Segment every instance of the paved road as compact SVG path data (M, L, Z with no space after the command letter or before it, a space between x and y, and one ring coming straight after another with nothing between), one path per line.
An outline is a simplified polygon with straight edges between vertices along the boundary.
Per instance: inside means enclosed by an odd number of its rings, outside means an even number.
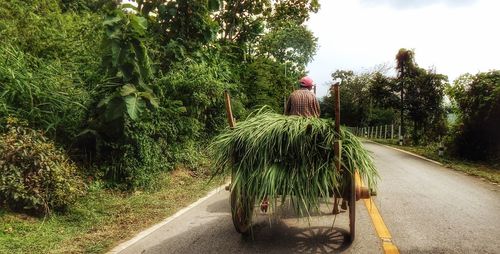
M479 179L442 167L407 154L374 144L370 143L364 145L372 152L378 169L382 178L379 188L380 195L375 198L375 202L383 218L393 237L393 241L402 253L500 253L500 188L496 185L484 182Z
M378 194L374 201L393 237L393 241L402 253L500 253L500 191L499 187L445 168L401 152L367 142L366 147L372 152L381 176ZM221 191L124 250L120 254L135 253L339 253L382 253L381 242L374 229L366 208L361 201L357 203L357 239L352 245L346 244L345 235L348 228L347 214L342 214L335 217L328 214L329 209L325 207L322 214L315 215L309 223L306 219L298 218L287 211L283 211L279 219L270 219L265 214L257 213L253 237L244 238L235 232L231 220L228 193Z

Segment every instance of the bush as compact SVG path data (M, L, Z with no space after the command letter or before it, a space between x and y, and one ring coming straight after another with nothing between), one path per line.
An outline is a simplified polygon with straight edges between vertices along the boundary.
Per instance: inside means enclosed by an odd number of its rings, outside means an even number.
M17 123L16 119L8 118L8 131L0 136L0 205L6 204L13 209L17 210L21 209L43 214L47 214L54 210L63 210L77 198L83 191L83 183L81 179L77 174L77 168L61 150L57 149L53 143L47 140L41 132L30 129Z

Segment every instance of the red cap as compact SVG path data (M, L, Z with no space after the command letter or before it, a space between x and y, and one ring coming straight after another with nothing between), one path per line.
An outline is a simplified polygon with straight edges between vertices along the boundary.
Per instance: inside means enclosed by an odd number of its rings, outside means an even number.
M308 87L312 87L313 85L313 80L307 76L305 76L301 78L299 82L300 82L301 86Z

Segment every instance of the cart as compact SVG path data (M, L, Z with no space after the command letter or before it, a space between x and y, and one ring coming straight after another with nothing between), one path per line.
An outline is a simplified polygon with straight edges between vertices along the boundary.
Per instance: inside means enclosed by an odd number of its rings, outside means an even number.
M338 140L334 142L334 152L337 157L335 170L341 169L340 175L344 178L343 182L345 183L340 192L334 194L334 207L333 214L338 214L338 202L340 198L347 201L347 207L349 219L349 230L348 241L352 242L355 238L355 232L356 202L360 199L366 199L370 198L370 193L367 187L363 186L360 176L357 170L352 174L346 170L342 170L340 166L340 158L341 142ZM237 186L231 186L225 190L231 190L230 199L232 219L236 231L244 235L249 233L251 228L251 221L253 214L253 210L255 201L253 197L245 196L245 193L238 193L242 190ZM333 86L335 99L335 124L336 132L340 133L340 114L339 91L340 83L336 82ZM232 112L230 97L227 91L225 94L225 103L229 127L234 128L235 122Z

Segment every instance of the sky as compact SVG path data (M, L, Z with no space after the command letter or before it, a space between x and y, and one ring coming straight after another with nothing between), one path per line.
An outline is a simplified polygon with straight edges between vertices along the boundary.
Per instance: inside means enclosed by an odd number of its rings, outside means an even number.
M384 65L390 68L386 75L394 75L395 56L400 48L414 49L416 63L424 69L435 68L437 73L447 75L450 82L465 72L473 74L494 69L500 69L500 0L320 0L321 8L318 13L312 15L307 25L318 39L319 48L312 62L307 65L308 74L314 81L317 86L317 96L325 96L331 80L331 74L337 69L352 70L358 73L374 70L378 66Z

